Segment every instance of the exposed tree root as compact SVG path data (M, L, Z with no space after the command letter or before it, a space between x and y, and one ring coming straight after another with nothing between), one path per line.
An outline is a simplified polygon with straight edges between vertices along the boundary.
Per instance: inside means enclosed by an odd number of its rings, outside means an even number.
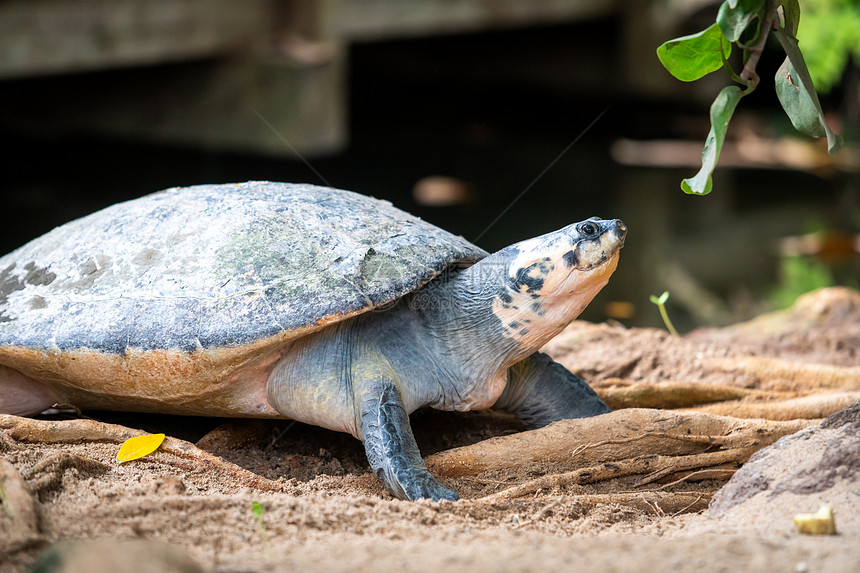
M705 383L672 381L662 382L643 382L620 379L606 379L595 385L595 390L612 409L635 408L686 408L698 411L741 418L762 418L781 421L796 419L811 419L824 418L860 399L860 391L838 392L831 390L822 392L821 388L828 388L837 375L831 372L822 378L801 378L811 373L801 368L795 378L767 378L762 385L791 387L791 390L763 390ZM860 368L841 368L838 376L843 387L860 386ZM770 364L771 359L755 358L721 359L726 365L731 364L741 368L743 363ZM771 372L786 372L790 364L779 360L780 366L771 368ZM836 367L812 365L814 371L828 370ZM848 380L855 375L856 379Z
M39 528L39 521L35 501L29 491L22 476L10 462L0 457L0 504L2 508L0 515L0 556L28 547L43 540Z
M657 456L662 459L661 467L655 469L637 481L634 487L638 487L658 481L668 476L684 471L723 465L732 462L740 464L746 461L759 448L737 448L708 453L669 457Z
M804 419L817 419L824 418L860 400L860 392L843 392L819 394L774 402L751 402L743 401L725 402L697 407L696 411L720 415L726 415L741 418L763 418L774 421Z
M668 476L663 480L670 479L658 490L663 490L684 482L712 480L718 480L725 481L731 478L739 468L739 464L735 463L729 463L693 471L682 471Z
M787 391L798 390L810 391L818 389L841 390L860 390L860 367L844 367L831 365L800 362L768 357L749 356L745 357L710 359L708 364L721 370L742 373L756 378L760 383L761 388L772 390L783 390Z
M81 419L62 421L44 421L8 415L0 415L0 430L4 430L13 439L20 442L37 443L63 443L102 442L121 443L132 437L145 434L146 432L117 425L104 423L93 420ZM202 450L190 443L176 438L167 437L160 447L160 451L210 467L231 476L244 486L262 491L273 492L285 491L284 485L265 478Z
M63 475L69 468L75 468L83 475L95 475L109 471L110 467L92 458L68 452L58 452L47 456L38 462L34 467L29 470L27 477L31 479L30 488L34 494L39 495L46 491L53 490L61 484Z
M813 423L808 420L777 422L762 420L744 420L702 413L644 409L625 409L594 418L560 421L540 429L494 438L469 446L448 450L428 457L425 461L431 472L444 477L475 476L487 471L507 469L535 462L560 462L583 467L651 455L678 456L697 454L715 450L745 450L748 454L775 441L781 436L793 433ZM692 469L678 466L675 470ZM712 461L709 466L723 462Z
M23 447L19 444L7 434L4 432L0 432L0 452L7 451L13 451L23 449Z
M649 491L650 492L627 493L617 493L597 495L589 495L575 496L574 500L590 508L605 504L614 504L628 506L658 516L698 512L707 509L712 494L707 492L686 492L672 493Z
M593 385L594 389L611 409L634 408L687 408L700 405L752 397L763 399L780 399L797 397L797 392L772 392L743 388L736 386L712 384L697 382L667 381L659 382L642 382L613 378L608 378Z
M571 485L581 485L621 477L644 474L634 487L639 487L679 471L705 467L727 463L745 461L753 453L754 449L731 449L715 452L681 456L646 455L602 464L559 474L546 475L485 497L481 500L490 502L516 498L542 490L562 489Z

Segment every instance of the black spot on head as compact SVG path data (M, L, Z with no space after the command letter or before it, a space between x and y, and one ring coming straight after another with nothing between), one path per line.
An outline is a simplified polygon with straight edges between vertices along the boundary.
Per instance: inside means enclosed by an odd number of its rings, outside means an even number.
M501 300L505 303L510 303L514 300L513 299L508 293L502 293L500 296Z
M533 298L538 298L540 297L540 293L532 293L530 296Z
M578 258L574 250L571 250L564 253L563 258L568 267L572 267L576 266L578 262Z
M544 278L552 267L543 262L538 262L517 270L516 277L514 281L514 288L520 292L534 293L540 291L544 283Z
M536 312L540 311L541 305L540 301L536 301L532 303L530 308L532 312Z
M524 336L528 334L529 333L529 329L528 328L524 328L518 332L522 336Z
M516 329L523 325L520 322L516 321L512 321L512 322L508 324L508 327L512 329Z

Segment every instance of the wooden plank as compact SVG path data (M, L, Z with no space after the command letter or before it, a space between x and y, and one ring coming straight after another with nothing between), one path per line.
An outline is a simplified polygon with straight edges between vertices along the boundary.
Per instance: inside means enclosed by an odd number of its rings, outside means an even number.
M10 85L4 93L6 101L15 101L15 117L8 119L20 127L106 135L142 141L158 141L224 151L239 151L281 156L315 155L340 149L346 142L346 117L344 60L339 55L327 63L314 66L297 66L280 58L255 57L160 66L100 75L84 74L67 78L50 78ZM62 94L62 105L45 105L45 92Z
M329 0L325 5L327 25L331 37L347 40L370 40L475 31L490 29L579 21L612 15L618 3L613 0L437 0Z
M309 26L317 28L315 36L338 43L354 40L369 40L573 21L609 15L615 10L615 0L408 0L81 0L7 0L0 3L0 79L138 65L145 65L247 51L261 51L275 43L305 32L311 19L320 19Z
M64 73L112 67L158 63L240 51L267 41L274 0L103 0L7 0L0 3L0 77L7 78L55 73Z
M608 15L616 8L613 0L77 0L0 0L0 79L64 74L47 89L63 93L63 104L45 109L38 94L22 95L18 101L33 102L14 107L18 123L196 145L209 148L258 152L277 155L318 154L340 149L346 142L346 106L345 45L351 41L457 32L568 21ZM112 68L138 68L110 78L75 73ZM163 64L198 60L198 65L163 66Z

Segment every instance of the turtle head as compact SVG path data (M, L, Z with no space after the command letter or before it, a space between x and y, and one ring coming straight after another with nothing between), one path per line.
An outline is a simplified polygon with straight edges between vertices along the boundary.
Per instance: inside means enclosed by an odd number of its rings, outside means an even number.
M515 338L526 346L538 348L574 320L608 281L617 264L620 251L626 235L626 226L619 219L603 220L595 217L568 226L554 232L512 245L499 252L506 264L505 285L493 306L493 311L503 323L506 337Z
M626 227L621 221L591 218L551 233L511 245L447 277L430 283L421 294L412 299L412 308L420 312L425 324L435 333L433 339L447 341L450 354L463 361L463 372L474 373L475 387L461 389L463 394L471 396L469 404L491 404L500 396L508 377L499 373L531 355L573 321L607 282L617 265L619 253L626 235ZM475 388L482 388L482 394L476 398Z
M548 297L567 297L575 294L578 288L595 281L602 281L601 288L616 267L618 256L626 235L626 227L619 219L605 220L594 217L551 233L515 244L507 248L512 256L508 271L508 289L517 294L525 294L533 298Z

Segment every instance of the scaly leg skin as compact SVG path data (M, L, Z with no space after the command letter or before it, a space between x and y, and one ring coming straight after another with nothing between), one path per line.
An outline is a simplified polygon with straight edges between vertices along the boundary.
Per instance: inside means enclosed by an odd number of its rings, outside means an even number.
M391 494L398 498L412 500L427 498L436 501L443 499L455 501L459 499L457 493L441 485L426 469L410 427L408 418L399 389L391 378L383 375L370 375L359 381L353 380L353 384L356 389L356 399L360 409L360 432L371 467Z
M545 354L537 352L509 369L508 384L494 407L515 413L529 429L539 428L555 421L565 419L589 417L610 412L609 408L585 382Z

